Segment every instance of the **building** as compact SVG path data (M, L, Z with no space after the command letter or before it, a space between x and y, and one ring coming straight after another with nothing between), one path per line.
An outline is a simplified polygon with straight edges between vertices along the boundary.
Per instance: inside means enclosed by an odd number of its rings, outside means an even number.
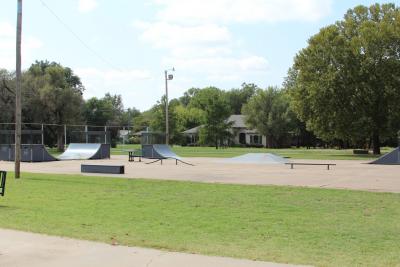
M266 145L266 137L260 134L255 130L248 128L245 123L245 115L231 115L227 121L232 123L231 132L233 136L230 140L226 141L231 145L240 145L244 146L265 147ZM198 126L187 130L183 132L187 139L188 145L197 145L199 138L199 132L202 126Z

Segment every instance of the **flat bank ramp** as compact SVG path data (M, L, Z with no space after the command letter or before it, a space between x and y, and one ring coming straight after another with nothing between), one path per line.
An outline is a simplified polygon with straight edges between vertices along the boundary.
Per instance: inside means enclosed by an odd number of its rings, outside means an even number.
M100 159L109 158L110 156L110 145L106 144L88 143L70 143L66 151L62 154L58 156L58 159L63 160L81 160L96 159Z
M400 147L397 147L396 149L382 156L376 160L370 163L371 164L391 165L400 165Z
M238 164L284 164L290 162L287 159L277 155L270 153L250 153L224 160L223 162L225 163Z

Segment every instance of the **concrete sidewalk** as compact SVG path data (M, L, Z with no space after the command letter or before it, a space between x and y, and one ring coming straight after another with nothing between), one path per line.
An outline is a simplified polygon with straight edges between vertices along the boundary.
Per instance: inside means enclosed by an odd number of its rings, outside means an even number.
M251 267L294 266L289 265L228 258L222 257L215 257L181 253L162 251L158 250L133 247L115 246L95 242L56 237L10 230L0 229L0 266L13 267L79 267L189 267L200 267L204 266L211 267Z

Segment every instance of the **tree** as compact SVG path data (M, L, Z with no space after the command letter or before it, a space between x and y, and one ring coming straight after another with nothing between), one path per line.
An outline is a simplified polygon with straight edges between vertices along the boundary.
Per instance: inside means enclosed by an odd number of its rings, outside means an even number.
M230 108L224 94L220 89L213 87L209 87L201 90L197 92L195 96L190 101L189 107L199 109L205 111L204 119L205 123L204 126L200 132L200 141L203 143L213 143L217 149L222 142L230 135L229 129L231 125L227 120L230 114Z
M285 91L281 91L274 87L269 87L268 89L264 90L259 89L255 94L243 108L243 113L246 117L246 122L250 127L258 130L261 134L266 136L267 140L267 147L281 147L287 145L290 135L290 133L294 131L295 127L295 115L290 109L288 96Z
M94 97L92 98L87 100L85 104L84 112L84 116L87 124L92 125L100 126L104 126L114 119L114 112L113 107L111 102L104 98L100 99Z
M0 69L0 108L1 106L0 112L0 122L9 122L14 121L15 99L15 75L3 69Z
M226 92L227 101L231 111L229 112L232 114L241 114L243 105L247 103L249 99L253 96L258 89L259 89L257 85L253 84L251 84L243 83L241 88L239 89L233 89L229 91Z
M121 124L121 125L128 126L133 126L132 124L134 123L134 119L141 115L141 112L137 109L133 107L134 108L129 108L124 111L122 115L120 120Z
M60 125L65 124L72 124L81 122L82 118L81 116L82 112L83 102L82 94L84 89L79 77L75 75L71 69L54 62L42 61L36 61L27 71L23 80L23 94L26 100L24 114L31 120L37 119L39 121ZM63 138L64 132L62 127L58 127L56 132L58 150L64 151L64 142Z
M317 136L327 140L339 139L346 140L372 139L374 154L380 154L380 139L396 134L400 126L400 10L393 4L375 5L369 7L359 6L347 12L343 20L324 28L309 40L308 46L297 54L291 75L295 75L295 83L291 91L293 99L293 106L302 121L306 122L307 128L315 132Z
M133 118L133 131L136 132L140 131L145 130L149 127L150 127L150 123L152 119L153 113L152 109L151 109L141 113L137 116Z
M177 121L177 128L178 128L180 132L196 127L205 123L205 113L203 110L193 107L185 107L181 105L175 107L175 109Z
M152 117L150 122L150 126L152 130L159 131L165 133L166 131L166 120L165 122L166 115L165 110L166 98L167 97L163 96L152 109ZM177 122L175 108L180 105L179 100L175 99L169 100L168 108L169 130L170 140L173 144L177 141L179 133L177 130Z
M184 107L186 107L190 104L191 100L201 89L197 88L191 88L185 92L183 96L179 98L179 100Z
M87 124L97 126L110 126L107 131L110 133L112 147L116 147L119 131L119 127L123 125L129 125L133 120L134 116L137 116L141 113L135 109L129 109L125 111L123 104L121 95L113 95L106 93L104 97L100 99L95 97L90 99L85 103L85 108L84 115Z

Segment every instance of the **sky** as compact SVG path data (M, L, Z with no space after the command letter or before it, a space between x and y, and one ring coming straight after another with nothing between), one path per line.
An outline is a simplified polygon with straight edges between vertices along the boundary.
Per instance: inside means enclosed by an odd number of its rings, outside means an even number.
M188 89L193 87L202 88L209 86L215 86L225 90L240 88L242 83L254 83L263 88L270 86L280 86L293 62L296 53L307 46L307 40L321 28L341 19L347 10L360 4L369 6L374 3L384 3L388 1L346 0L149 0L145 1L133 0L23 0L22 66L25 70L36 60L54 61L71 68L81 79L85 87L84 98L103 97L105 93L118 94L122 96L125 108L134 107L142 111L147 110L159 100L165 92L164 71L175 68L174 77L168 84L170 98L180 97ZM15 35L17 0L2 0L0 11L0 67L11 71L15 69ZM390 1L400 6L400 0Z

